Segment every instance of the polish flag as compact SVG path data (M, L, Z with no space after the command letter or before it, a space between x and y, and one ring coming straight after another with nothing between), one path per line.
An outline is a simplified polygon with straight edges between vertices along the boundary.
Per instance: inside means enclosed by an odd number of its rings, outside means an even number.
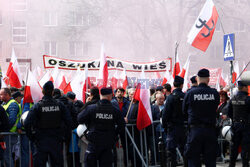
M221 76L217 76L216 89L218 92L221 90L220 87L220 82Z
M122 86L125 91L128 85L128 81L125 67L122 74L123 85L122 83Z
M82 95L86 93L87 84L86 86L83 85L85 85L87 79L87 75L81 71L81 72L76 74L72 80L73 81L70 81L67 85L64 90L64 94L65 94L70 91L75 93L76 95L76 99L80 100L84 102L86 101L84 101L86 97L85 95L85 97ZM84 86L85 88L85 89L84 91Z
M25 86L24 95L23 103L36 103L40 100L41 100L43 96L42 91L42 89L39 84L37 80L31 71L28 72L27 85Z
M57 75L55 82L54 80L54 84L55 88L60 88L58 89L64 90L64 89L66 86L67 85L66 78L63 72L61 72L63 71L59 72L58 77Z
M85 103L87 98L86 97L88 96L86 96L89 86L90 88L91 83L90 82L90 78L88 76L88 68L86 65L84 76L83 90L82 95L82 99L84 100L81 100Z
M184 78L184 79L183 90L182 88L183 92L186 92L188 90L189 86L188 83L189 85L189 80L188 76L189 70L189 63L190 65L189 56L188 59L186 63L185 64L184 68L183 68L182 72L184 73L181 74L184 76L180 76ZM184 72L183 72L184 70L186 71Z
M22 82L21 77L21 75L18 62L16 57L15 54L14 49L12 49L12 53L11 60L8 67L6 74L6 77L8 77L8 83L9 81L8 85L10 85L12 87L20 88L22 87L21 80Z
M160 79L161 77L160 73L157 71L156 73L157 79Z
M58 78L59 79L58 77L59 75L59 70L57 65L53 70L51 75L51 79L50 79L54 84Z
M164 76L162 84L162 86L168 82L170 82L172 76L170 74L169 70L167 69Z
M239 74L239 65L238 61L236 61L234 67L234 69L232 75L232 83L234 83L237 84L235 83L237 78L238 78Z
M185 74L187 70L188 67L189 69L190 60L189 55L188 57L185 64L182 69L182 71L180 75L180 77L184 78L185 76Z
M139 101L138 110L137 120L136 123L138 130L141 130L146 127L152 124L152 115L150 101L150 94L149 89L145 88L142 88L140 83L138 83L134 96L134 99ZM142 73L142 79L146 78L145 77L144 70Z
M33 74L38 81L43 75L43 72L39 66L37 66L33 72Z
M117 89L118 81L118 76L117 71L116 69L115 73L111 79L111 85L113 89Z
M108 79L108 66L106 58L106 55L104 49L104 45L102 44L100 56L100 62L99 75L99 79L102 80L102 85L99 85L99 87L107 87Z
M176 60L173 70L173 78L175 78L175 76L179 74L181 70L180 61L179 62L178 52L176 56Z
M218 14L214 4L212 0L206 0L206 2L201 11L193 26L188 35L188 40L186 41L192 45L192 46L205 52L207 49L212 39L213 34L216 27L217 20L218 18Z
M40 80L39 83L42 88L44 84L48 81L52 81L52 76L50 71L47 71Z
M224 88L227 84L224 78L223 72L222 71L220 78L220 86L221 84Z

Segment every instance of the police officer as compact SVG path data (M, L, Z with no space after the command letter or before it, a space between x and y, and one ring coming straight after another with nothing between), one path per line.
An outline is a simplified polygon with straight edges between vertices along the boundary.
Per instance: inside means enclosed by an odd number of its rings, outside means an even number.
M248 86L243 82L245 81L238 81L238 93L233 97L232 98L229 103L228 112L229 117L233 120L233 125L232 123L231 129L233 133L232 140L230 158L230 162L229 167L234 167L235 165L238 154L238 149L241 144L242 150L241 155L243 167L248 167L249 165L250 145L250 98L248 95Z
M99 163L99 167L108 167L112 166L113 158L112 149L116 141L117 133L124 133L125 122L119 110L112 106L111 102L112 98L112 88L102 88L101 91L100 101L98 103L87 106L78 116L78 120L79 124L86 124L88 128L87 138L89 142L88 147L85 154L85 159L84 161L85 167L96 167ZM117 129L116 127L117 124Z
M162 119L163 127L167 133L167 140L166 145L167 149L170 154L169 157L171 164L171 166L175 166L177 165L176 158L177 160L176 151L177 146L181 152L182 153L183 153L185 142L184 121L184 116L182 112L182 104L184 96L184 94L182 91L184 80L183 78L179 76L175 76L174 82L173 84L175 88L174 89L172 93L168 97L164 106Z
M44 84L43 88L43 92L44 96L43 96L42 100L35 104L31 109L24 123L25 130L27 135L31 141L35 142L35 151L33 155L34 162L34 166L39 167L45 167L49 157L50 158L51 166L59 167L63 166L63 149L64 129L71 127L72 122L71 117L69 112L63 104L57 101L52 97L54 88L53 84L50 80Z
M194 89L192 89L185 95L183 103L183 112L188 115L189 135L188 133L187 142L185 148L185 155L188 160L188 167L200 167L201 165L200 155L203 154L205 166L210 167L216 167L216 156L217 144L216 127L215 129L216 121L216 111L219 104L219 94L215 89L208 87L209 79L209 71L206 69L201 69L198 73L197 79L198 87Z

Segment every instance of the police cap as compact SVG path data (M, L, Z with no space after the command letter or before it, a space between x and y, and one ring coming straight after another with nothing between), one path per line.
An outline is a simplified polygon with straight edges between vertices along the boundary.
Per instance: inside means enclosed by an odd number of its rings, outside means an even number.
M238 81L238 86L244 87L242 86L247 86L247 84L246 84L242 81Z
M101 89L101 95L107 95L112 94L112 88L110 87L104 87L102 88Z
M190 78L191 83L194 83L192 84L197 83L196 76L194 76Z
M76 95L74 92L68 91L70 92L67 92L66 96L69 98L73 100L75 99Z
M209 71L210 70L204 68L200 70L199 70L197 75L200 77L209 77L210 76Z
M183 84L184 82L184 78L183 78L179 76L175 76L174 82L177 83Z
M23 94L22 96L21 92L18 91L14 93L13 92L12 96L14 99L18 97L23 97Z
M163 90L163 86L157 86L156 91L162 91Z
M43 88L45 91L48 90L54 90L54 86L52 81L47 81L43 86Z

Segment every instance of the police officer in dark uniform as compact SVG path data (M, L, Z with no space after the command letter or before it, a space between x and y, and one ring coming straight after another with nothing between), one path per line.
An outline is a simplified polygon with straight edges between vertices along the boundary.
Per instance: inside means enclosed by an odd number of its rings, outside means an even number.
M184 94L182 91L184 80L183 78L179 76L175 76L174 82L173 84L175 88L171 94L168 97L166 101L165 106L163 110L162 122L164 128L167 133L167 140L166 145L167 149L170 154L169 157L171 162L171 166L175 166L177 165L176 158L177 160L176 151L177 146L182 154L183 153L185 142L184 120L184 116L182 112L182 104L184 96Z
M41 101L40 101L33 106L26 119L24 122L24 126L26 131L26 133L30 140L35 143L35 151L33 155L34 161L34 167L45 167L49 156L50 160L51 166L56 167L63 167L63 140L65 135L64 130L70 128L72 124L72 120L69 112L66 108L62 103L57 101L52 97L54 88L53 84L50 80L44 84L43 89L43 93L44 95Z
M88 147L85 154L85 159L84 161L85 167L94 167L99 165L99 167L111 167L113 162L113 158L112 149L117 139L117 135L124 133L125 122L122 116L120 111L114 107L111 103L112 97L112 88L102 88L101 90L100 101L95 104L89 105L78 115L78 120L79 124L86 124L89 131L86 136L89 142ZM117 129L116 127L117 124Z
M210 167L215 167L216 165L217 138L216 133L216 111L220 101L219 94L216 89L211 88L208 86L209 80L209 71L206 69L201 69L198 73L197 80L199 84L197 88L193 89L186 93L183 103L183 112L188 115L188 119L189 133L187 138L187 142L185 148L185 155L188 160L188 167L200 167L201 165L200 155L202 154L204 159L205 166Z
M238 149L241 144L242 150L241 155L243 167L247 167L249 166L250 146L250 98L248 95L248 85L243 82L245 81L238 81L238 93L230 100L228 108L228 114L231 119L232 119L233 123L231 127L232 132L233 132L231 148L230 158L230 162L229 167L234 167L235 165L238 154Z

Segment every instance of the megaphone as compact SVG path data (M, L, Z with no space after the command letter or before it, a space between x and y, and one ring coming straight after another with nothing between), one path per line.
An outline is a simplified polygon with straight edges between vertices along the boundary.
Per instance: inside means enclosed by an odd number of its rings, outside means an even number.
M78 136L82 141L86 141L87 128L85 124L82 124L78 125L78 126L76 130Z
M21 116L20 121L23 126L24 126L25 119L26 119L29 112L30 111L28 111L24 112Z
M226 139L227 141L231 141L232 137L232 135L231 126L227 125L228 126L224 126L222 129L222 137Z

